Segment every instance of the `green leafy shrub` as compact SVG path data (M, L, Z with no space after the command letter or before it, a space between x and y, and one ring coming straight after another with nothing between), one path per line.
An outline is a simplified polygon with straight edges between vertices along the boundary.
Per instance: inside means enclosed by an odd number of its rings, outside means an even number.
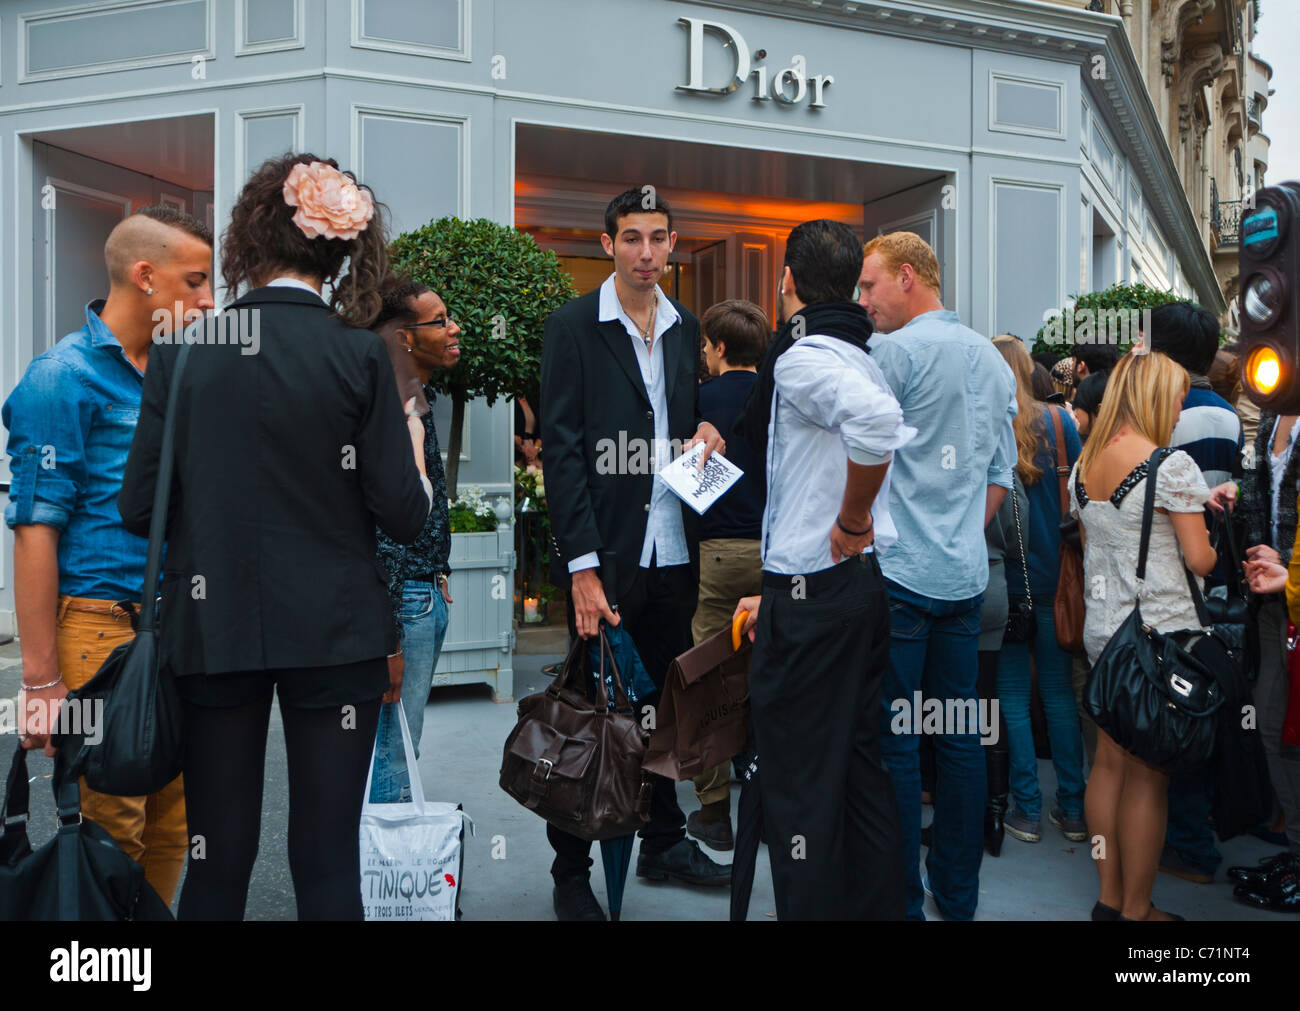
M464 220L447 216L398 237L390 248L392 265L439 295L460 327L461 359L454 370L434 373L430 385L452 399L452 423L446 442L448 495L455 500L465 403L481 396L491 404L501 397L536 394L545 321L549 314L578 295L554 252L541 250L530 235L488 219Z
M1075 297L1075 307L1054 314L1037 333L1031 352L1049 351L1066 356L1071 355L1076 342L1072 335L1083 335L1082 343L1095 338L1099 323L1114 319L1119 314L1136 313L1175 301L1187 301L1177 297L1173 292L1160 290L1141 283L1133 284L1117 283L1103 290ZM1121 353L1126 353L1137 337L1136 328L1125 326L1122 330L1123 338L1118 341Z

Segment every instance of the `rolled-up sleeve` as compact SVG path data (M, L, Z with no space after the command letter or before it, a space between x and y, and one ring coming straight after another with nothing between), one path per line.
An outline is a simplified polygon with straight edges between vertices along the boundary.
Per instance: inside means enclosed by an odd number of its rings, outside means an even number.
M1013 422L1018 410L1016 398L1016 389L1013 383L1004 421L1001 427L993 456L988 470L987 483L1009 489L1013 488L1013 470L1018 460L1018 453L1015 437Z
M7 449L10 456L11 488L4 516L7 526L42 524L63 530L74 511L87 477L85 458L86 438L93 416L93 406L73 369L53 359L37 358L2 407L3 422L9 433Z
M835 352L813 340L805 339L781 355L775 366L776 389L780 398L813 424L839 433L847 454L854 463L871 466L889 462L893 452L915 438L916 430L905 424L901 408L880 370L870 358L864 359L865 369L850 368Z

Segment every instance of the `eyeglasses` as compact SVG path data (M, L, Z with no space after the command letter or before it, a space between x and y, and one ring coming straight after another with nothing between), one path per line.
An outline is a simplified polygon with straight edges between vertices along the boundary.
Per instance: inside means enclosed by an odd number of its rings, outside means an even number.
M429 321L411 324L405 329L416 329L424 327L432 327L440 329L445 329L454 323L453 318L448 315Z

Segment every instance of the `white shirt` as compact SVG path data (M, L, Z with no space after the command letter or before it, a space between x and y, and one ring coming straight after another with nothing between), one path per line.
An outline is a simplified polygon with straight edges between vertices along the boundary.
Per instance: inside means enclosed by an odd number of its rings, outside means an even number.
M690 563L679 500L658 474L671 460L662 335L680 319L679 314L659 287L655 285L656 302L654 332L651 348L647 348L640 331L621 305L615 287L614 274L600 287L598 317L601 322L617 320L623 324L634 349L653 414L654 436L653 457L654 485L646 521L646 529L639 565L647 569L653 560L658 567ZM599 566L598 552L590 552L568 562L569 573Z
M767 500L763 520L763 570L785 575L809 574L832 566L829 536L841 507L847 480L846 457L854 463L871 466L891 461L893 451L913 440L917 430L903 423L903 413L878 366L871 357L846 342L829 336L809 334L799 340L776 361L774 403L770 421L767 461ZM884 551L897 540L897 531L889 513L889 475L888 471L871 509L875 548Z

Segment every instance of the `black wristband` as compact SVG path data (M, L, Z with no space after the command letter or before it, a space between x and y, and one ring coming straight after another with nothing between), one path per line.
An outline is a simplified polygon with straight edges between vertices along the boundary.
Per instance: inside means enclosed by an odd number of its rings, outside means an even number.
M868 526L865 530L859 531L852 530L844 526L837 513L836 522L837 527L843 532L851 536L856 537L864 536L872 531L874 524L873 520L870 521Z

